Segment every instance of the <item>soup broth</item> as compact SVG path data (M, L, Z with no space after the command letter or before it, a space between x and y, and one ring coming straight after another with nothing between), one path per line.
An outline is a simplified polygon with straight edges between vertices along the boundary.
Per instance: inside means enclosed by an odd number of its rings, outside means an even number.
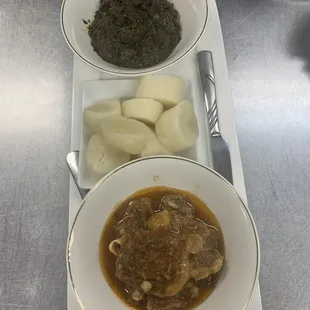
M115 208L106 222L101 236L99 257L103 274L113 291L125 305L133 309L159 310L164 309L191 309L196 307L206 299L213 291L220 275L224 259L224 241L219 222L207 206L196 196L188 192L165 187L154 187L141 190L128 197ZM129 210L138 201L147 202L151 208L143 221L128 223L134 219ZM132 245L132 249L125 246L126 238L122 236L127 234L131 236L128 240L135 240ZM129 264L137 264L126 268L124 264L126 255L135 259L128 259ZM187 273L187 278L177 283L175 279ZM209 253L216 253L215 258L211 257L209 266L204 266L210 257ZM184 260L181 265L176 265L179 258ZM138 234L134 229L133 223L137 223ZM179 272L181 267L186 265L187 270ZM160 268L167 269L167 273L161 273ZM166 247L162 255L158 254L162 248ZM142 275L136 274L137 266ZM128 270L133 270L132 279ZM175 226L182 220L182 226ZM112 243L116 240L123 240L119 243ZM141 257L141 265L136 266ZM153 247L157 247L156 251L152 252ZM123 226L127 220L128 226ZM160 242L155 238L162 238ZM169 249L173 252L168 255ZM155 256L152 262L151 255ZM131 249L135 254L130 253ZM143 242L147 243L144 247ZM147 266L151 266L149 270Z

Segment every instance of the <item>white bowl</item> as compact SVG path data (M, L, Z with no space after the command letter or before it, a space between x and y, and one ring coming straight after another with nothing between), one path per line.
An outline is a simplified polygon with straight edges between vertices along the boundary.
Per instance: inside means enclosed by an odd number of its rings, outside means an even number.
M184 158L169 156L157 156L137 160L121 166L103 178L85 198L78 212L69 235L67 253L67 265L71 283L77 299L82 309L87 310L112 309L128 309L114 294L102 274L99 261L99 241L104 224L114 207L121 201L138 190L153 186L166 186L188 191L196 195L205 202L217 218L223 231L225 247L225 265L219 281L213 293L198 309L205 310L211 309L218 310L237 310L246 309L252 295L259 270L259 244L254 222L248 209L238 194L230 184L218 174L212 170L193 161Z
M77 56L90 65L95 68L108 73L120 75L140 75L148 73L152 73L165 68L177 62L189 53L196 45L204 32L207 22L208 12L206 0L170 0L178 11L180 15L180 19L182 28L182 38L172 54L164 61L154 66L143 69L127 69L116 66L104 61L94 52L90 42L90 38L87 32L87 28L82 20L93 20L95 13L99 7L99 0L63 0L61 11L61 26L63 34L69 46Z

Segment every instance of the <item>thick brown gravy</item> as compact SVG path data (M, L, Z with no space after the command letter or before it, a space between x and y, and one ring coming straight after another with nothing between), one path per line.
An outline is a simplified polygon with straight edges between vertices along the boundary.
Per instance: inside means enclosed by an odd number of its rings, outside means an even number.
M218 249L220 254L224 256L224 241L222 232L219 223L214 215L210 210L205 203L201 201L198 197L191 193L171 188L163 187L151 187L139 191L128 197L117 206L115 208L107 220L103 229L100 241L99 253L100 263L104 276L109 284L113 291L126 306L133 309L146 310L145 305L137 306L130 305L129 297L124 284L115 277L115 265L116 257L108 249L110 242L117 238L114 227L123 217L129 202L134 199L145 197L151 198L154 209L159 205L163 197L168 194L180 194L186 197L187 201L192 205L195 211L195 217L206 224L215 228L219 231L221 236ZM188 301L187 309L193 309L207 299L214 289L220 275L220 272L212 276L211 283L201 279L198 283L199 291L199 296L196 298Z

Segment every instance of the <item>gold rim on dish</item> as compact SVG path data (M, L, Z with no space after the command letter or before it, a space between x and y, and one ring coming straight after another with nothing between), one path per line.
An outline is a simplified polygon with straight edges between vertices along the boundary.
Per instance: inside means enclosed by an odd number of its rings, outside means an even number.
M189 54L197 44L200 40L206 28L209 18L209 13L208 4L207 0L206 1L206 16L202 30L197 39L189 49L182 55L178 58L172 62L160 68L155 69L151 69L151 70L147 68L143 69L128 69L131 70L142 70L141 72L137 73L133 73L117 72L112 70L104 69L98 66L97 66L89 61L81 55L79 53L73 46L70 42L67 36L64 25L64 8L67 0L63 0L61 7L60 18L61 29L66 42L72 51L83 61L92 67L103 72L119 76L138 76L146 74L151 74L165 69L171 66L179 61ZM123 70L127 68L123 68L119 67Z
M250 212L246 204L243 199L231 184L223 177L218 173L210 168L199 163L193 160L177 156L160 155L158 156L154 156L137 159L124 164L115 169L106 175L100 180L94 186L88 193L84 198L75 217L71 228L69 234L67 243L66 256L67 269L69 274L71 286L75 295L75 297L79 304L82 310L86 310L81 301L76 291L71 271L70 260L70 248L73 241L72 238L74 227L80 212L85 204L89 196L108 178L120 170L130 165L134 164L138 162L147 160L166 159L179 160L188 162L196 165L207 170L212 173L218 177L228 185L229 189L237 196L241 203L243 209L249 217L255 237L256 245L256 266L254 279L250 293L250 294L242 310L246 310L249 304L254 293L255 286L258 278L260 265L260 248L257 230L254 221Z

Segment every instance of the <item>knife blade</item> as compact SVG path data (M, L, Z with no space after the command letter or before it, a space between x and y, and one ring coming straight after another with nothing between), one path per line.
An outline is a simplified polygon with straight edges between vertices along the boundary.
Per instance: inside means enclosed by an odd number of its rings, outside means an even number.
M68 153L66 157L66 160L67 164L77 188L82 199L86 198L85 197L89 191L89 190L81 188L78 184L78 171L79 155L79 151L73 151L69 153Z
M204 98L207 114L208 123L211 137L211 149L212 155L213 169L223 176L227 180L233 185L233 180L231 162L229 146L228 142L222 137L220 130L218 112L216 94L216 87L214 69L212 54L210 51L201 51L197 53L197 59L201 82Z

